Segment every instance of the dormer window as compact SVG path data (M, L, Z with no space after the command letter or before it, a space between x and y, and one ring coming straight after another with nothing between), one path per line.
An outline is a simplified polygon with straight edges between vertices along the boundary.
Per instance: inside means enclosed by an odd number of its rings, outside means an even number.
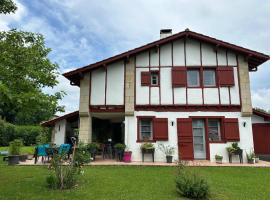
M158 86L159 84L159 75L158 71L152 71L151 74L151 86Z

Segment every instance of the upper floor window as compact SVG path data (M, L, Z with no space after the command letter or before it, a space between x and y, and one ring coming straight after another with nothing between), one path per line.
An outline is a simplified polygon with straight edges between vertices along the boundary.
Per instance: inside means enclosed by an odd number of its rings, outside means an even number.
M208 119L208 129L209 141L221 141L221 135L220 124L220 120L218 119Z
M145 119L140 119L139 122L139 137L140 137L139 139L143 141L152 140L153 138L153 134L152 119L150 118L143 118Z
M152 73L151 71L151 86L158 86L159 84L159 73L157 71L153 71Z
M205 69L203 72L203 82L204 86L216 86L216 74L215 70L211 69Z
M187 70L187 81L188 87L199 87L200 85L200 75L199 70Z

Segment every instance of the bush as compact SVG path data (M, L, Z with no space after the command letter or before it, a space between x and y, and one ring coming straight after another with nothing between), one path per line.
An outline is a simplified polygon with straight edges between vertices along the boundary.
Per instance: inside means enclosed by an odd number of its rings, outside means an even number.
M20 151L22 146L22 141L18 139L13 140L15 141L10 142L9 149L9 154L12 155L20 155Z
M42 126L26 125L14 125L10 123L3 121L5 120L0 120L0 146L7 146L10 144L8 143L12 141L15 139L21 139L24 145L29 146L33 144L36 144L36 139L38 135L42 134L47 136L48 139L50 135L49 130L49 129L41 127Z
M74 159L74 164L77 166L81 166L86 163L89 163L90 161L90 157L91 157L87 146L83 144L79 144L79 145L75 152Z

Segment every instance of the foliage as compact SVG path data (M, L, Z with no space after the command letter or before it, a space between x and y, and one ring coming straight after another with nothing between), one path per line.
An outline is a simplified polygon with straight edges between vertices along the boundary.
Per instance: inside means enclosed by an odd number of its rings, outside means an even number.
M223 156L216 154L215 157L216 160L222 160L223 158Z
M208 199L210 195L210 188L206 180L195 173L189 170L185 165L181 164L178 167L178 174L176 178L176 190L179 195L185 197L193 199Z
M167 156L172 156L173 155L175 151L175 147L171 147L170 145L159 144L158 147L161 152L162 152Z
M255 158L256 157L255 154L253 150L249 150L251 151L248 153L246 151L246 156L248 161L253 161Z
M230 147L226 147L226 148L228 152L228 153L232 153L236 152L240 150L240 146L239 148L238 143L234 142L236 143L232 143Z
M8 31L0 31L0 93L2 94L0 97L0 115L9 122L17 124L37 124L52 117L57 111L63 111L63 107L59 106L58 101L63 98L64 92L58 92L51 95L43 93L42 88L47 87L53 87L58 83L56 79L58 75L58 68L57 64L53 63L48 59L48 55L51 50L45 47L44 37L40 34L14 30Z
M18 139L15 139L15 140L9 143L9 154L12 155L20 155L22 145L22 141Z
M15 3L11 0L0 0L0 14L3 14L1 13L5 14L14 13L17 9L17 7Z
M90 153L89 153L87 145L85 145L82 143L81 142L75 152L74 159L73 157L73 161L75 165L75 166L80 167L84 165L85 164L90 162L90 157L91 159Z
M20 150L21 155L22 154L26 154L33 155L35 150L35 146L22 146ZM0 147L0 151L8 151L9 150L9 146L4 146L6 147Z
M123 150L124 151L126 147L126 145L121 143L118 143L114 145L114 148L118 150Z
M10 141L12 141L15 139L20 139L22 140L24 145L28 146L31 145L36 144L36 140L37 136L42 135L43 137L47 137L47 140L51 139L50 138L50 132L48 128L44 128L40 126L22 125L14 125L10 123L5 122L4 120L0 120L0 146L8 146Z
M143 149L155 149L154 144L152 143L143 143L140 148Z
M99 144L94 142L92 143L87 144L87 148L90 152L95 151L99 148Z

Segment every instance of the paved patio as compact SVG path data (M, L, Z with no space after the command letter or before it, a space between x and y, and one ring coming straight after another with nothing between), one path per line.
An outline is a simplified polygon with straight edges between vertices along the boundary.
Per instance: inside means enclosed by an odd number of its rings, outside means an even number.
M104 161L101 157L97 157L95 161L94 161L87 165L100 166L177 166L177 162L172 163L158 162L141 162L135 161L130 163L120 162L115 160L109 159L105 159ZM189 166L199 166L204 167L209 166L238 167L270 167L270 162L266 161L261 161L260 159L259 163L251 164L246 163L240 164L239 162L237 163L228 163L218 164L214 162L211 162L207 160L198 160L194 161L188 161L185 163ZM26 160L25 162L20 162L19 166L20 165L48 165L48 163L42 163L40 158L37 163L38 164L34 164L34 159L30 160Z

